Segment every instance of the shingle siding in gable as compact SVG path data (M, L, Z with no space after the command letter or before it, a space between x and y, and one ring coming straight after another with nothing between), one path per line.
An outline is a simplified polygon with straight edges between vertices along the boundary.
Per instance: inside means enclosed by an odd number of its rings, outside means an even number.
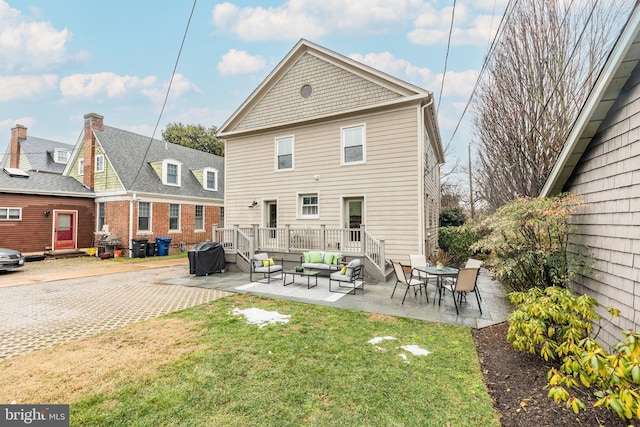
M302 56L298 61L278 82L238 125L234 130L244 130L293 121L343 111L374 104L401 97L396 93L390 90L307 53ZM312 92L310 97L304 99L300 94L300 88L307 83L312 86Z

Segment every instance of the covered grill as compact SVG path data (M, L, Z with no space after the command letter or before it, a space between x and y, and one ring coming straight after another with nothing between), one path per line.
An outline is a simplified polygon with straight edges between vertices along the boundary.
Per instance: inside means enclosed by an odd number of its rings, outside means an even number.
M226 264L224 254L224 249L221 244L217 242L205 241L195 245L193 249L189 250L188 254L190 274L194 274L197 276L203 276L213 273L222 272L226 269Z

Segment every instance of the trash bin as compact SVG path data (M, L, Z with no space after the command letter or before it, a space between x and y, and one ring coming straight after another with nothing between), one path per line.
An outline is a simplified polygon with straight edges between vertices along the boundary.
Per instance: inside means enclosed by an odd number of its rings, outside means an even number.
M171 238L163 237L158 237L156 238L157 254L159 256L167 256L169 253L169 243L170 245L172 239Z
M154 242L147 242L146 245L146 256L149 257L155 256L156 248L156 243Z
M146 246L148 241L145 237L140 239L131 239L132 249L132 258L144 258L146 254Z
M224 272L226 265L223 246L219 242L206 241L196 244L188 253L190 274L194 274L197 276L202 276L218 272Z

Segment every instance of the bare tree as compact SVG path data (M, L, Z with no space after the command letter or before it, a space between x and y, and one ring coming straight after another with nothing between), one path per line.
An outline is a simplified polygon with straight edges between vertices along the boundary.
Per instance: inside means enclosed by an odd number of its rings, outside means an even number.
M592 86L621 27L623 17L627 16L634 2L629 0L615 2L615 7L608 1L589 0L583 1L521 0L505 13L505 18L501 33L488 57L487 72L479 83L476 96L474 130L478 145L478 156L475 176L478 192L491 209L496 209L516 197L538 195L563 145L571 126Z

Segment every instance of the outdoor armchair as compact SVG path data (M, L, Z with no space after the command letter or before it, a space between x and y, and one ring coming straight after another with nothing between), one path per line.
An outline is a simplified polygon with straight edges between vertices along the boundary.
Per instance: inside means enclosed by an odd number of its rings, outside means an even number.
M410 254L409 256L411 268L411 278L415 278L423 280L424 284L425 290L429 280L437 281L437 276L429 274L424 271L418 270L421 268L431 266L431 264L424 255L416 254Z
M256 253L251 260L250 273L250 281L253 282L253 274L263 274L262 280L267 277L267 283L270 283L271 276L278 273L280 274L280 278L282 278L282 272L283 268L282 263L282 258L269 257L267 253ZM281 263L279 265L275 262Z
M463 297L466 298L466 294L472 292L475 294L480 313L482 315L482 311L480 303L479 292L477 288L477 280L479 273L479 268L461 268L458 273L455 281L446 281L442 287L442 292L449 291L452 293L457 314L459 314L459 306L462 302ZM440 294L439 305L442 298L442 294Z
M339 271L330 274L329 279L329 288L330 292L338 292L354 294L355 295L357 289L363 290L364 286L364 280L362 276L362 264L361 260L356 258L351 261ZM332 290L332 283L337 282L338 286L337 290ZM349 289L346 291L342 288Z

